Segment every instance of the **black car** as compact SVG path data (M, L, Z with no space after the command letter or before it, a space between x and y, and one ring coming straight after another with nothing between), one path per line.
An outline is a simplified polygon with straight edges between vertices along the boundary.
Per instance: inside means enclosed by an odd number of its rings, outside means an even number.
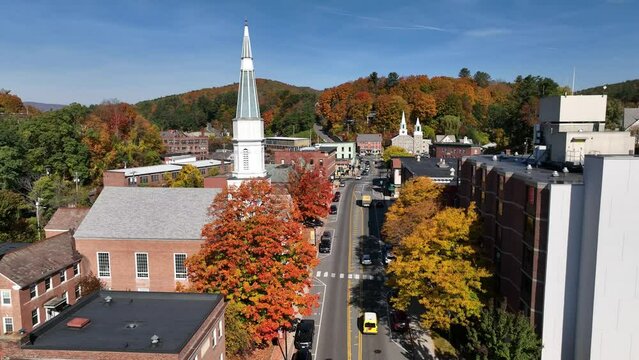
M340 196L335 195L332 200L332 202L339 202L340 198Z
M305 220L304 218L303 225L305 225L307 227L320 227L324 225L324 224L321 220L314 218L306 218Z
M312 355L310 351L306 349L302 349L298 351L293 355L292 360L312 360Z
M320 240L319 248L319 252L322 253L330 253L331 247L331 242L330 238L325 240L323 236L321 242Z
M407 315L404 311L398 310L394 310L391 314L391 327L393 331L400 332L405 332L409 327L409 319Z
M329 212L331 214L337 214L337 206L335 205L331 205Z
M297 325L294 340L294 345L296 349L312 349L314 332L314 326L315 328L314 320L310 319L304 319Z

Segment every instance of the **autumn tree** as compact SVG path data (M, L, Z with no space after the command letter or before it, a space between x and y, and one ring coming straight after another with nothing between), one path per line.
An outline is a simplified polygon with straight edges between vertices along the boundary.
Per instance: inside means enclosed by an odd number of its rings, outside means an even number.
M414 230L416 226L425 220L431 218L440 210L442 201L442 187L434 182L428 177L415 177L405 183L402 187L399 198L390 206L385 218L382 231L386 241L392 244L398 245L402 239L410 235Z
M188 164L183 166L181 170L178 173L175 179L168 173L164 173L164 179L167 183L169 187L199 188L203 187L204 179L199 169L192 165Z
M377 97L375 104L376 114L376 119L374 124L377 131L381 131L384 129L388 130L397 128L401 118L402 112L408 110L408 104L401 96L395 95L381 95ZM410 113L406 115L410 117Z
M4 113L13 114L17 113L21 113L26 109L20 97L12 94L11 95L9 90L0 89L0 114Z
M437 107L435 99L431 95L425 94L421 92L418 92L413 95L411 118L419 118L425 121L434 118L437 114Z
M372 109L373 105L373 98L369 92L363 91L355 94L353 99L351 100L349 109L348 110L348 116L355 121L355 126L353 131L366 131L367 123L367 119L368 115Z
M473 204L468 209L446 208L417 226L412 234L402 239L396 253L397 259L389 265L388 271L393 283L399 291L392 301L397 308L406 309L414 298L425 308L421 316L421 324L426 328L449 329L452 324L467 325L471 318L479 316L482 306L479 296L483 291L481 281L489 276L489 271L476 265L478 256L476 248L476 230L478 217Z
M402 147L396 146L389 146L385 148L383 152L382 157L384 161L389 162L392 157L409 157L413 155L411 154Z
M106 283L101 279L96 276L91 272L87 274L82 276L79 281L78 284L81 290L81 296L86 296L99 291L106 288Z
M309 165L301 161L297 161L292 171L289 172L289 179L287 187L289 193L300 212L301 218L321 218L328 215L328 210L332 200L332 186L325 171L320 164Z
M482 310L480 318L467 327L467 343L462 347L466 359L483 360L508 360L512 359L525 360L535 360L541 358L542 343L527 317L521 314L514 314L509 312L503 307L494 307L491 302L486 309Z
M276 192L266 180L245 181L238 187L232 187L220 193L212 203L210 215L214 219L203 227L202 234L205 240L200 252L188 258L186 263L192 291L221 293L229 303L239 304L239 310L247 330L258 344L263 344L276 337L279 328L290 324L296 314L309 315L313 306L317 303L317 297L306 292L311 285L310 269L317 264L314 247L303 238L301 225L296 221L295 208L288 195Z

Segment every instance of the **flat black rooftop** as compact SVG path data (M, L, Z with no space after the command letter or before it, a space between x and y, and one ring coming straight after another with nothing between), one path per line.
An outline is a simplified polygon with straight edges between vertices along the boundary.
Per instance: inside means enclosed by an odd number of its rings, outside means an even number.
M161 353L179 353L223 298L215 294L105 291L101 291L81 300L35 330L27 337L31 340L21 346L25 349L136 352ZM67 328L67 322L77 317L90 319L90 323L81 329ZM151 339L155 334L161 339L157 345L151 344ZM113 298L109 304L105 300L107 295Z
M529 182L545 184L579 184L583 183L583 173L571 172L565 173L560 170L543 167L538 167L531 165L532 169L527 169L529 155L512 156L496 155L477 155L464 158L478 164L484 164L486 167L499 169L501 172L515 176ZM557 171L559 176L553 176L553 171Z
M399 157L403 167L410 171L415 176L424 176L434 178L456 178L457 176L458 164L459 160L455 158L450 158L444 159L445 164L441 165L441 159L432 157L421 157L419 162L415 157ZM456 171L452 177L450 173L451 168Z

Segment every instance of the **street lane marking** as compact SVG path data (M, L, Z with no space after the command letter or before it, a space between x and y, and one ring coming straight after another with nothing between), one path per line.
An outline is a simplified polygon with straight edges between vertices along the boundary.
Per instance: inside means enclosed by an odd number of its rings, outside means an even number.
M352 279L353 278L353 274L348 274L348 279Z
M327 277L328 276L328 272L324 272L324 275L322 276Z
M327 285L318 279L315 279L323 285L324 289L322 296L322 301L320 309L320 313L319 326L317 333L317 340L319 344L321 330L321 326L323 317L323 313L324 301L326 297ZM317 351L319 348L319 346L317 346L312 357L317 358Z
M320 277L321 275L321 271L317 271L316 276L316 277Z
M331 278L335 278L336 274L334 273L332 273L331 276Z
M343 279L344 278L344 274L342 273L340 273L340 279Z
M360 277L360 275L359 274L355 274L355 278L357 281Z

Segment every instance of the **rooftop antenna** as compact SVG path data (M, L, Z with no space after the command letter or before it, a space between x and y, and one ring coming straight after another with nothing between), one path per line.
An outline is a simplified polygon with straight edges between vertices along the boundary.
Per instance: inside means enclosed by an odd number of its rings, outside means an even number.
M575 83L576 71L576 67L573 67L573 73L572 82L571 95L574 95Z

